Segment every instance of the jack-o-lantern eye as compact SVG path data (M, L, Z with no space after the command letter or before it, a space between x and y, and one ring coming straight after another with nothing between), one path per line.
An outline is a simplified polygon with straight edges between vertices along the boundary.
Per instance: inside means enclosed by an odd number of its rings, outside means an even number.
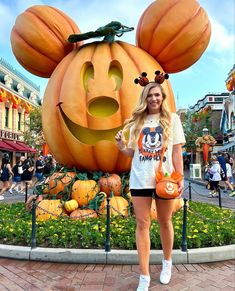
M91 62L87 62L83 65L81 75L83 79L82 82L84 86L85 91L88 92L89 90L89 86L88 84L90 79L94 79L94 68Z
M108 74L109 78L114 78L116 84L115 91L116 91L120 90L123 80L123 72L121 66L119 62L115 60L111 62Z

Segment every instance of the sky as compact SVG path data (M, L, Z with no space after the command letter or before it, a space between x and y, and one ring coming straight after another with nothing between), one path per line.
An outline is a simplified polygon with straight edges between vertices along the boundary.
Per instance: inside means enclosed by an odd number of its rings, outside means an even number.
M221 93L226 91L225 81L235 62L235 8L234 0L197 0L208 14L212 28L212 33L209 45L204 53L197 62L187 69L181 72L170 74L170 80L176 100L177 109L182 108L188 108L204 97L207 93ZM11 50L10 37L11 30L14 25L17 16L31 6L36 5L48 5L53 6L61 10L73 19L77 24L81 32L88 32L106 24L113 20L119 21L125 25L136 28L134 31L126 33L120 40L130 43L135 45L135 35L138 22L143 12L154 0L120 0L116 1L104 0L44 0L40 1L34 0L0 0L0 25L1 29L0 44L0 56L37 85L39 85L42 99L48 80L48 79L38 77L30 73L21 66L17 61Z

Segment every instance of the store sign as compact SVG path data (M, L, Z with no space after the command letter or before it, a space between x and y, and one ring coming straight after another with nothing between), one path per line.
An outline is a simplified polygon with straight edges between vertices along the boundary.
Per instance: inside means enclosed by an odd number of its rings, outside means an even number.
M8 131L2 130L0 130L0 138L2 138L14 140L19 140L19 137L20 135L16 133Z

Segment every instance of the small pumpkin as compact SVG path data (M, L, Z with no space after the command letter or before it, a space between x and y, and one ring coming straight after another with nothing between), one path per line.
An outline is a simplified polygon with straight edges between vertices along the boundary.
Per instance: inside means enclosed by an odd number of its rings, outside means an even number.
M99 179L98 183L100 187L100 191L105 192L107 196L110 196L111 192L114 196L121 196L122 190L122 182L120 176L116 174L106 174L108 175L104 176Z
M78 208L78 203L75 199L71 199L71 200L65 202L64 205L65 210L69 213L70 213Z
M36 209L36 215L37 219L41 221L45 221L49 219L57 219L59 215L64 215L63 207L61 201L58 199L54 200L50 200L44 199L39 203L37 208Z
M139 21L136 34L136 40L137 46L145 50L159 62L165 72L170 73L179 72L189 67L199 59L207 47L211 36L211 26L207 14L197 1L193 0L177 0L159 0L153 2L144 12Z
M60 10L50 6L44 5L36 5L29 8L17 17L15 24L11 32L11 44L13 52L16 58L23 67L30 72L38 76L47 78L50 77L55 68L62 59L72 50L80 45L81 43L75 45L68 42L67 40L70 34L81 32L73 20Z
M64 192L65 191L65 187L69 186L69 184L73 183L74 179L75 179L76 173L74 172L54 172L50 177L48 183L48 191L50 195L57 195L57 199L58 198L62 198L60 197L62 196L57 194Z
M99 187L98 186L97 182L93 180L79 180L75 181L72 187L72 192L71 197L77 201L79 206L87 206L90 200L91 200L95 197L98 192Z
M128 216L128 208L129 204L127 200L121 196L115 196L110 199L110 216L115 216L122 215L126 217ZM107 203L106 198L101 204L99 211L100 214L102 214L106 215L106 207Z
M91 218L97 218L97 214L94 210L90 209L77 209L72 212L71 211L70 218L75 219L85 220L85 219L93 217Z

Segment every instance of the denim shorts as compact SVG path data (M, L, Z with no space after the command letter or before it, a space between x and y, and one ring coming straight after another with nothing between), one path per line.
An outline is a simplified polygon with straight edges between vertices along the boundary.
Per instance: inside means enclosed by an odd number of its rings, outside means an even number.
M21 181L21 176L16 176L12 178L12 181L16 183L22 182Z

